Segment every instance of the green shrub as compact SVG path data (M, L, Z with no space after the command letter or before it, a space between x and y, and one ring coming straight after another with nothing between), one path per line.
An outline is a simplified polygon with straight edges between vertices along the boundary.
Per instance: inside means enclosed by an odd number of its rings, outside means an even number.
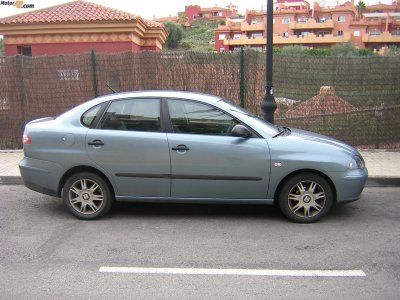
M193 43L192 43L188 41L182 41L181 43L181 47L186 50L189 50L193 48L194 47Z
M386 51L385 50L384 56L400 56L400 47L394 46L396 45L391 45L391 47L390 45Z
M340 57L344 57L359 56L357 48L350 42L348 42L344 43L336 44L336 45L332 47L332 55L335 56Z

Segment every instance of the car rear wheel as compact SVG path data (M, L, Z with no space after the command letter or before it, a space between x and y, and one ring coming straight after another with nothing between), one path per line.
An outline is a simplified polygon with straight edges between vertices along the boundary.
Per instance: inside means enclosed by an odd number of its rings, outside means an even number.
M79 219L90 220L99 218L107 213L111 208L113 200L113 195L107 182L103 178L93 173L87 172L83 172L72 175L65 183L63 189L63 199L70 212Z
M281 210L284 215L293 221L300 223L311 223L320 220L331 209L334 199L333 191L329 183L321 176L310 173L301 173L289 178L284 184L281 190L280 190L278 202Z

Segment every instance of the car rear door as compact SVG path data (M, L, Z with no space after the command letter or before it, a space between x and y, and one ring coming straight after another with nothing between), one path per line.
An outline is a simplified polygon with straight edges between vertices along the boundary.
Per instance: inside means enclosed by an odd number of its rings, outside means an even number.
M170 158L167 137L161 127L160 99L148 98L137 99L124 99L112 101L106 110L101 120L96 127L89 129L86 138L86 149L90 159L112 176L116 184L118 196L127 197L170 197Z
M265 199L267 194L270 170L270 164L269 149L266 140L255 135L251 138L234 137L230 135L231 129L239 122L224 112L208 104L180 99L169 99L168 104L171 123L171 133L168 133L171 161L171 196L175 198L201 198L224 199Z

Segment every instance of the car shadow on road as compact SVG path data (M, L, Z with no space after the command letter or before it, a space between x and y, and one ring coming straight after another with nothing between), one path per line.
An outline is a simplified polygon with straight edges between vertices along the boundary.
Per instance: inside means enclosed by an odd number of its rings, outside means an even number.
M191 204L175 203L128 203L118 202L113 208L108 217L133 217L137 216L146 217L162 218L169 217L179 217L202 218L208 217L239 218L255 218L275 220L282 219L284 218L277 207L264 205L238 204L205 204L195 203Z
M116 202L112 209L103 219L116 219L114 218L126 219L138 217L163 218L207 218L211 217L216 218L227 218L234 219L243 218L260 219L279 222L287 220L280 211L278 206L247 204L216 204L194 203L154 203L132 202ZM44 213L54 216L69 218L69 214L61 199L49 197L43 197L49 201L42 201L31 205ZM351 203L346 205L334 205L328 215L324 217L322 221L346 220L351 219L360 213L360 207L356 204Z

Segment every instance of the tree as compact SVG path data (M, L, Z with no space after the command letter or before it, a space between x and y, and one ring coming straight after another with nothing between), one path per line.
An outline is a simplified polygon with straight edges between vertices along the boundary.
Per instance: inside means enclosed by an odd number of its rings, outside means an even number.
M0 38L0 56L4 56L4 49L3 42L3 38Z
M183 31L182 26L173 22L167 22L164 24L168 33L168 37L166 43L167 43L167 47L171 49L174 49L178 47L182 39L183 35Z
M188 21L187 17L185 13L181 12L182 13L178 13L178 23L184 25L188 22Z
M366 8L366 5L364 1L362 0L361 0L357 3L356 7L358 14L358 18L361 18Z

